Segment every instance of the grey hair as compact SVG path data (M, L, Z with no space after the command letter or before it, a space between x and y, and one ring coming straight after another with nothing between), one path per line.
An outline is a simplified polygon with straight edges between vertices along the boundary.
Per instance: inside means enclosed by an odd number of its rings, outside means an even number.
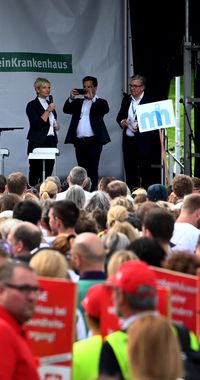
M84 207L86 199L84 190L83 189L80 185L72 185L67 189L65 199L71 201L73 201L79 209L82 209Z
M86 181L87 177L87 172L84 168L79 166L76 166L72 168L69 174L71 183L74 185L76 184L82 186L85 179Z
M91 212L95 210L96 209L100 209L106 211L110 208L110 202L107 193L106 193L102 191L95 191L87 202L85 206L85 210L88 212Z

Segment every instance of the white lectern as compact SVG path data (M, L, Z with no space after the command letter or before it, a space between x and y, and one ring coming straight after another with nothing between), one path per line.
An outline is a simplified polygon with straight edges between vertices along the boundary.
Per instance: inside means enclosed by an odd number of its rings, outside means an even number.
M56 175L56 168L57 170L56 164L57 166L56 158L59 154L59 149L57 148L50 147L48 148L35 148L32 153L29 153L28 159L30 160L35 159L39 160L43 160L43 182L45 179L45 160L55 160L54 171L54 175Z

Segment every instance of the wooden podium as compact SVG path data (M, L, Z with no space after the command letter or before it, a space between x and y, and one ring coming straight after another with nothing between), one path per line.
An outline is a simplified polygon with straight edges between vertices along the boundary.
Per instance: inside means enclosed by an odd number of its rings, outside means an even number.
M0 174L4 175L4 157L8 157L10 153L8 149L6 148L1 148L1 136L2 132L16 130L24 129L24 127L16 127L12 126L14 127L8 126L10 127L0 127Z

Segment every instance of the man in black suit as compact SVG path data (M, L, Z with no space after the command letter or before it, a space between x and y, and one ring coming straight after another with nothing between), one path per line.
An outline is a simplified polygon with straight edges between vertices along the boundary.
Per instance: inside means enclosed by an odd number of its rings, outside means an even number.
M109 111L109 107L106 100L98 97L96 94L98 82L96 78L91 76L87 76L82 80L83 86L83 97L75 98L82 94L76 89L71 89L70 96L66 101L63 108L64 113L72 115L71 121L65 141L65 143L69 143L74 144L77 161L78 165L86 169L88 176L91 180L92 184L91 191L93 191L97 188L98 180L98 168L103 145L107 144L111 141L104 122L103 118Z
M152 101L145 94L146 81L144 77L140 75L134 75L130 81L130 95L125 95L122 101L120 110L117 117L117 122L123 130L123 140L122 145L126 183L131 191L136 187L143 187L147 189L149 185L161 182L161 171L160 167L161 161L161 152L159 134L158 130L142 133L139 132L138 128L136 110L136 106L139 104L144 104Z
M27 139L29 140L28 145L27 154L31 153L33 149L37 148L56 147L58 141L56 132L59 128L59 125L57 121L57 115L55 109L55 105L51 96L51 101L49 97L51 89L51 84L47 79L43 78L37 78L34 84L34 86L37 96L36 98L28 103L26 107L26 113L29 119L30 127L28 132ZM43 160L29 160L29 184L32 186L42 182L43 164ZM54 160L45 160L45 176L47 177L52 174L54 164Z

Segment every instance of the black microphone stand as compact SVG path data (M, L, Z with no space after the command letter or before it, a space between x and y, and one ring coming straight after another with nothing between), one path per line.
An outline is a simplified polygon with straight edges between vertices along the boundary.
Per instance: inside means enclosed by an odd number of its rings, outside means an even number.
M189 143L190 148L189 155L190 163L190 167L191 167L192 157L191 147L191 143L193 142L195 146L195 138L193 133L191 124L188 114L185 103L184 99L181 98L179 101L182 105L183 103L184 113L185 117L186 117L189 128L190 133L189 134L189 139L190 145ZM190 168L190 173L191 171L191 170ZM192 105L192 102L191 103Z

